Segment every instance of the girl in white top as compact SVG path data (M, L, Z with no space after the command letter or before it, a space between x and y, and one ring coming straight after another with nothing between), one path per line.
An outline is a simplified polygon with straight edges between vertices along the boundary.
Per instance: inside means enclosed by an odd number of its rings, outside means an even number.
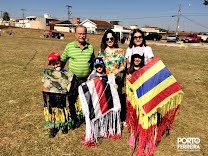
M144 33L139 29L134 29L133 34L132 32L131 39L129 45L129 47L127 48L125 56L127 61L127 69L130 66L131 58L132 55L138 53L136 54L144 55L144 59L145 63L146 64L151 61L154 56L153 51L152 53L152 48L146 45L146 42L144 37Z

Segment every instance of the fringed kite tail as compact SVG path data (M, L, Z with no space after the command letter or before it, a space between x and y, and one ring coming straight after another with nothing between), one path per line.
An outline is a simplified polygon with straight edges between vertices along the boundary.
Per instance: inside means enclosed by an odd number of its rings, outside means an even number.
M88 81L79 86L79 91L80 99L84 116L85 116L86 128L86 133L84 138L84 142L85 142L87 146L92 144L93 142L97 143L99 137L100 138L105 137L114 139L118 139L121 137L120 114L121 107L119 98L118 93L114 86L115 82L115 79L113 74L111 74L106 77L106 79L100 79L98 78L94 80L90 81Z
M160 119L157 124L157 131L156 135L157 134L156 141L157 145L161 140L163 135L168 132L168 134L171 129L173 125L173 124L176 114L178 111L180 107L180 105L176 106L178 107L172 109L166 113L163 117L160 117Z
M84 137L83 136L82 144L88 146L95 146L98 140L98 138L105 138L120 139L121 137L120 118L120 112L110 111L107 114L102 117L98 119L90 121L88 116L85 118L86 124L86 133Z
M142 68L137 71L133 73L131 79L126 81L127 106L127 122L128 128L134 136L138 137L138 146L136 156L149 156L153 156L157 146L161 140L164 134L169 134L170 129L172 128L175 117L178 111L183 98L183 93L182 89L180 85L176 80L171 73L159 58L155 58ZM135 124L135 120L137 120L137 124Z
M138 129L139 133L138 138L138 146L136 155L139 156L153 156L156 149L155 140L155 132L156 126L152 126L148 129L143 129L141 125L138 125Z
M138 133L137 128L138 122L138 118L136 114L136 112L132 105L131 104L127 99L126 102L126 109L127 107L126 121L128 130L131 134L132 135L135 137L139 134L136 133Z

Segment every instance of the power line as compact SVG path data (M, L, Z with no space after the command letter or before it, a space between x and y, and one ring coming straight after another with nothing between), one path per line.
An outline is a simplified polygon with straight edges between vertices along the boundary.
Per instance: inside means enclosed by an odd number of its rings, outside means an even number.
M165 15L163 16L153 16L139 17L129 17L119 18L120 19L124 19L122 20L129 19L127 20L141 19L155 18L163 18L172 17L176 15ZM107 18L101 18L104 20L118 20L118 18L111 18L113 19Z
M172 17L170 18L174 17L179 16L175 14L173 15L169 15L155 16L151 16L137 17L130 17L116 18L100 18L103 20L122 20L120 19L124 20L128 20L143 19L151 19L164 18L168 18ZM208 14L206 15L205 13L204 15L194 14L196 15L192 14L190 15L185 15L188 16L208 16Z
M182 16L182 17L190 21L195 24L204 28L208 29L208 27L199 23L198 22L187 17L183 15Z
M205 16L203 15L208 16L208 13L182 13L185 15L191 16L200 15Z

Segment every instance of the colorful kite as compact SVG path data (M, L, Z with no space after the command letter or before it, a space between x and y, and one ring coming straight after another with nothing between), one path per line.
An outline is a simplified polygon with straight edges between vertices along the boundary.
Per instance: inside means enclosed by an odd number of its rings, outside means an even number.
M163 63L159 58L155 58L145 66L134 73L132 75L131 79L126 81L127 107L127 125L129 130L136 140L134 145L138 144L137 152L137 156L148 155L153 155L157 145L161 140L162 136L166 133L168 133L171 128L177 111L181 103L183 95L182 88Z
M121 107L119 97L117 91L115 87L115 79L114 74L110 74L107 76L88 81L79 86L79 94L86 123L86 133L84 139L84 144L87 145L93 145L93 143L96 143L98 138L103 137L114 137L112 138L118 137L118 139L121 135L120 124L120 111Z

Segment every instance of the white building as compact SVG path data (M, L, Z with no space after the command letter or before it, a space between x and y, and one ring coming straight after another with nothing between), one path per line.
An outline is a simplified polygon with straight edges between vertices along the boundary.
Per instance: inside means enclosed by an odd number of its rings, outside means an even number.
M102 33L109 29L112 29L113 28L113 24L110 23L106 21L98 20L91 19L87 19L85 20L79 24L85 26L87 29L88 33L97 34Z
M160 28L158 27L144 26L146 27L142 27L141 29L142 31L147 33L154 32L159 33L160 32Z
M45 13L43 17L29 16L24 19L17 19L14 25L16 27L28 28L39 29L50 29L49 23L54 22L52 21L57 21L57 19L50 16L51 15L46 14Z
M117 34L118 40L122 42L123 39L125 42L126 38L130 38L131 30L120 25L114 25L114 28L112 30Z

